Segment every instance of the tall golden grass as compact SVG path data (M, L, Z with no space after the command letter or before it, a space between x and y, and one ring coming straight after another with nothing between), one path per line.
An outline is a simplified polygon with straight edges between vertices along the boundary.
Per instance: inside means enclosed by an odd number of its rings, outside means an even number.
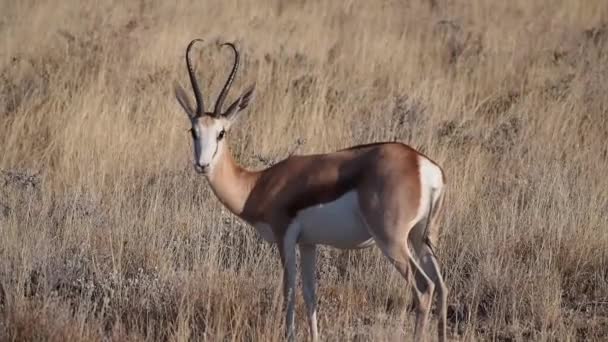
M605 0L318 1L242 0L204 1L15 1L0 1L0 340L200 340L277 341L283 337L278 253L217 203L203 178L192 171L188 121L172 95L174 82L187 83L183 50L191 38L202 37L208 43L196 60L206 102L213 101L229 69L231 54L217 48L216 42L236 40L244 57L235 90L257 80L257 97L229 138L240 164L259 169L292 153L327 152L354 144L385 140L404 141L431 156L445 169L449 186L438 253L450 290L450 338L462 340L599 340L608 336L608 5ZM352 252L321 248L319 259L320 330L324 341L410 339L412 329L408 287L376 249ZM298 303L298 336L307 337L301 298Z

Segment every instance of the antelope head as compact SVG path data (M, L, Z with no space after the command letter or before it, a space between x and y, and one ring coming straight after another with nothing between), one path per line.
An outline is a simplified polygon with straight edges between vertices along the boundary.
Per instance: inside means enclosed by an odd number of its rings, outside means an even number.
M234 64L224 86L219 94L212 112L205 111L203 97L191 62L190 53L192 48L196 42L203 41L199 39L194 39L188 45L186 51L186 63L190 80L196 101L196 107L192 107L187 95L183 88L177 84L175 91L176 98L190 119L191 125L190 131L193 141L195 170L200 173L209 174L213 169L218 156L225 147L225 137L231 126L236 120L240 112L246 108L251 100L255 87L255 83L246 89L226 110L221 109L236 75L239 65L239 53L233 43L225 43L220 46L229 46L234 53Z

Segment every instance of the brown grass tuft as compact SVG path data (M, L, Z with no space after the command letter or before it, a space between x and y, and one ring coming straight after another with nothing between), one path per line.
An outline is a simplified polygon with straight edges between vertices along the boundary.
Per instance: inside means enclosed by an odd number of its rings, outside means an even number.
M293 153L321 152L378 140L399 140L415 146L438 161L446 170L449 187L442 223L443 235L437 250L450 288L450 333L457 340L600 340L608 334L608 95L608 3L603 0L569 1L362 1L346 2L265 0L261 1L97 2L68 0L61 2L3 2L0 13L0 333L0 340L250 340L279 341L282 335L279 262L275 251L219 205L203 180L192 171L188 124L172 95L174 81L187 83L183 55L188 40L201 36L210 44L196 59L207 102L217 94L228 68L225 52L215 48L215 41L236 40L245 58L236 89L257 80L258 92L251 110L231 134L231 145L241 163L256 169ZM320 329L325 340L391 340L412 335L407 287L376 249L350 253L325 248L320 251ZM307 336L302 303L298 300L298 335Z

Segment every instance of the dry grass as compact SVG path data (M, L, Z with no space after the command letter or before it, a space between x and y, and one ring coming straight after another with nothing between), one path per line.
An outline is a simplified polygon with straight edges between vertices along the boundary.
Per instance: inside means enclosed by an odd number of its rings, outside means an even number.
M438 251L450 288L451 337L466 340L595 340L608 336L608 4L605 0L337 1L187 1L176 5L161 1L3 1L0 11L0 340L279 340L283 335L277 252L219 206L204 180L192 171L188 121L172 96L173 82L186 83L183 49L191 38L203 36L209 44L198 61L207 102L216 95L228 69L228 51L216 49L215 40L238 40L245 58L237 89L255 79L259 88L251 110L232 133L231 144L240 162L254 169L288 154L300 137L304 142L297 153L321 152L375 140L401 140L436 158L448 173L449 193L442 221L443 233ZM320 330L326 340L389 340L412 335L407 287L376 249L345 253L324 248L320 257ZM306 337L302 301L298 300L298 335Z

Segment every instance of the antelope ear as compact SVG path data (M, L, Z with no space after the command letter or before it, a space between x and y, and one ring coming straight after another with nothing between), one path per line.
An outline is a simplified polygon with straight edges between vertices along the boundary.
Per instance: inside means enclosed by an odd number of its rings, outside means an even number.
M185 91L179 84L175 84L175 95L177 100L181 106L188 116L188 117L192 118L194 116L195 112Z
M236 120L240 112L246 108L253 98L255 87L255 83L246 89L240 97L234 102L230 105L223 115L226 119L232 122Z

